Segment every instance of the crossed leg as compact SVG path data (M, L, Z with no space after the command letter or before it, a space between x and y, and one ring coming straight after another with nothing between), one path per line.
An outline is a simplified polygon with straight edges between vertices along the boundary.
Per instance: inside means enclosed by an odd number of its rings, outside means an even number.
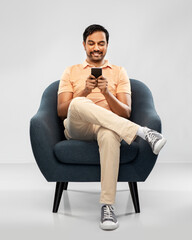
M65 126L65 134L68 139L91 140L97 140L99 147L100 158L101 174L101 191L100 202L106 204L113 204L115 201L117 181L119 169L120 151L120 143L123 138L129 145L133 141L139 126L136 124L126 119L119 116L108 110L96 105L90 100L84 97L77 97L72 100L69 107L67 119L64 124Z

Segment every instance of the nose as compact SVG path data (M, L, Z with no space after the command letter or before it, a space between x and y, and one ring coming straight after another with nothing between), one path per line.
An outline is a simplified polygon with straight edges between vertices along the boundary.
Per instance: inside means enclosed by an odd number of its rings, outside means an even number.
M99 47L97 43L94 45L94 50L97 51L99 51Z

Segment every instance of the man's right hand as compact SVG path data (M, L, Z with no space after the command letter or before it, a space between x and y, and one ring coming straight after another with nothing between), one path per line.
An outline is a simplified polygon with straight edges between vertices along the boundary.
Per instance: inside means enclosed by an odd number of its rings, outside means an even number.
M91 93L92 90L96 87L97 87L97 78L96 80L95 76L91 75L89 75L86 81L85 90L90 93Z

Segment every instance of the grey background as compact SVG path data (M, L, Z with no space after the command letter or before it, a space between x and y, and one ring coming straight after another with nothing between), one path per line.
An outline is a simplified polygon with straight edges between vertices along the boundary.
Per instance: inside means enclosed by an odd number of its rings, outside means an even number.
M0 143L1 147L0 156L0 163L21 163L34 162L29 139L29 120L37 111L43 90L52 82L59 79L67 66L83 62L86 57L82 43L82 33L89 24L97 23L106 27L110 34L109 48L106 57L111 63L125 67L130 78L139 79L148 85L153 94L157 111L161 117L163 125L163 132L168 140L166 147L162 150L158 162L192 162L191 153L191 122L192 112L191 108L192 98L191 92L192 60L192 34L191 30L192 16L192 0L135 0L103 1L99 0L92 2L85 0L78 1L46 0L0 0L0 87L1 91L0 98L1 119L0 130Z

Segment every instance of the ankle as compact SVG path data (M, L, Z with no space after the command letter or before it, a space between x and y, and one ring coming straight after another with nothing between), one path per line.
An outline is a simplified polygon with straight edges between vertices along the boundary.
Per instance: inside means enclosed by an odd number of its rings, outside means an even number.
M138 129L137 133L135 134L145 140L145 136L144 127L141 127L141 125Z

